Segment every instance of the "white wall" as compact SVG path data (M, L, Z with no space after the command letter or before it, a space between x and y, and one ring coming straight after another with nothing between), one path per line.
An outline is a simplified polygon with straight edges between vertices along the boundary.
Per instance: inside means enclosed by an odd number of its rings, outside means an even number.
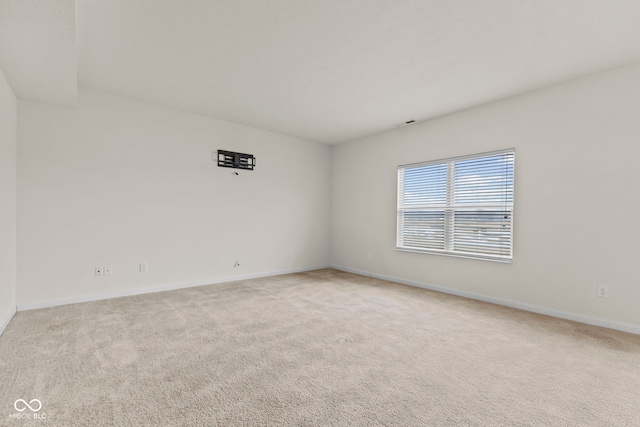
M16 113L17 109L16 98L0 69L0 335L15 311L16 303L15 293L16 289L16 152Z
M65 301L136 292L153 287L200 283L279 272L328 266L330 199L330 147L325 145L89 90L81 89L78 111L22 100L18 103L18 275L17 298L19 309ZM212 152L223 149L254 154L257 159L256 171L241 171L236 176L231 169L218 167L212 159ZM94 277L94 266L113 265L113 277ZM139 262L149 262L149 273L139 273ZM233 268L237 259L241 266Z
M640 332L640 166L640 64L570 82L392 131L338 145L333 151L331 263L336 266L409 281L443 287L454 292L472 294L514 302L521 306L540 307L549 312L570 314L574 317L603 320L623 329L630 325ZM396 169L398 165L507 148L516 148L514 231L514 261L507 264L396 251ZM597 284L610 285L610 297L606 299L596 297Z

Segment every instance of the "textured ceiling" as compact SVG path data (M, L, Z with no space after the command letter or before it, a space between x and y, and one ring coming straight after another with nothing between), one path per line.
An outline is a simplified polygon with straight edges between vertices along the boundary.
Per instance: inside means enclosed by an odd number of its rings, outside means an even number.
M562 81L640 61L640 0L631 0L235 0L75 0L75 31L77 42L77 84L99 90L321 142L336 143L390 129L409 119L423 120ZM12 40L1 42L0 64L19 97L37 98L39 90L47 103L47 87L24 88L29 79L9 70L22 68L25 73L43 62L66 71L70 58L67 43L51 47L51 51L35 50L35 55L47 58L31 65L21 56L30 56L33 46L24 44L12 33ZM30 33L67 40L54 23L62 20L66 30L68 1L26 1L41 5L40 12L55 14L51 23L39 17ZM53 89L67 88L68 72L53 75ZM61 105L76 95L74 91L59 95ZM25 30L20 23L10 22L16 35ZM23 2L0 0L0 4L14 4ZM58 6L41 7L50 2Z
M77 103L77 58L75 16L75 2L71 0L0 0L0 67L18 97L73 108Z

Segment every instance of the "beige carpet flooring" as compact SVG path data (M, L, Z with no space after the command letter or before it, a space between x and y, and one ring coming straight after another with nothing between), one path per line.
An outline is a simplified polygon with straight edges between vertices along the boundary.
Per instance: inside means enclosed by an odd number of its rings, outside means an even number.
M589 326L327 269L303 273L22 312L18 312L0 339L0 426L377 426L640 426L640 336ZM16 414L35 415L27 408L21 413L14 408L16 399L41 400L40 418L15 419Z

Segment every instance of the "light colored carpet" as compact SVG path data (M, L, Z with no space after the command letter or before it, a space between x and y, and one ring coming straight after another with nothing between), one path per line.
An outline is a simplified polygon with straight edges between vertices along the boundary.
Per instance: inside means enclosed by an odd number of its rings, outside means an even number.
M407 426L640 426L640 336L589 326L332 270L317 271L58 307L17 313L0 340L0 425L111 426L260 426L264 425ZM15 399L40 399L45 419L15 419Z

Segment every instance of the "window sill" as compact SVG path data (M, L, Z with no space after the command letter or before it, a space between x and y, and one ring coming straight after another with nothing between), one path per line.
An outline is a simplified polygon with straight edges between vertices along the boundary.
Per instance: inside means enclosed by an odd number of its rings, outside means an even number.
M492 256L478 255L462 253L458 253L435 250L420 249L416 248L400 247L396 247L396 250L402 252L408 252L430 254L435 255L478 260L496 262L506 264L511 264L513 259L510 257L502 257Z

